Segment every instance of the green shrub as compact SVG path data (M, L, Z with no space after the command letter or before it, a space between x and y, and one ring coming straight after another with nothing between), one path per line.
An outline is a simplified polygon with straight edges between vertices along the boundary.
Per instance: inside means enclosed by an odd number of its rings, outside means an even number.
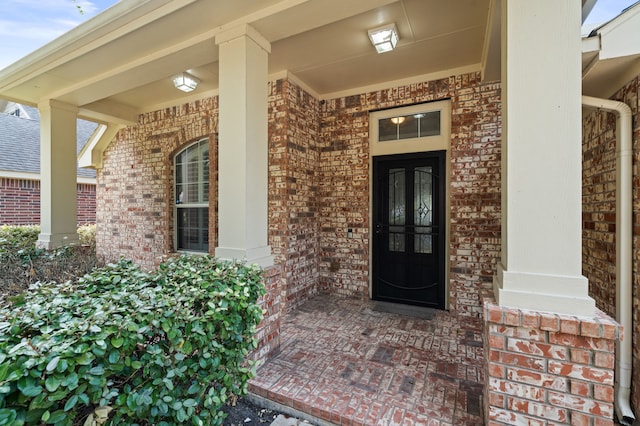
M77 231L79 236L80 244L93 248L95 248L96 244L96 224L87 224L85 225L79 226Z
M30 289L19 302L0 310L0 425L45 424L67 425L81 424L100 408L110 407L110 424L169 424L220 425L224 415L220 409L228 398L245 393L248 379L253 375L253 365L243 360L256 344L253 335L262 315L256 299L264 292L260 268L222 261L206 256L184 256L162 264L156 273L150 274L141 271L128 260L96 270L74 284L41 284Z
M74 280L101 265L95 254L95 224L77 228L82 246L66 247L50 251L39 249L35 246L40 230L39 226L0 226L0 304L5 297L17 295L26 289L30 285L39 281L43 282L47 281L64 282L68 280Z
M35 246L40 231L40 227L31 225L25 226L18 226L0 225L0 261L6 261L11 254L16 253L20 255L29 255L38 251Z

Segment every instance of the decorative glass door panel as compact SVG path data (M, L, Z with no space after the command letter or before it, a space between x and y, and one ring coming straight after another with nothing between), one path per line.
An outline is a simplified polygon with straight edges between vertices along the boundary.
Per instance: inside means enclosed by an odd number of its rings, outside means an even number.
M444 206L445 180L441 173L444 169L444 152L374 157L374 224L373 247L373 299L444 309L445 292L444 273L445 256L444 241Z
M433 171L432 167L416 167L414 170L414 216L415 224L414 249L417 253L432 254L432 237L433 205Z
M389 198L388 202L389 210L389 250L395 252L405 252L405 238L404 238L406 215L405 182L405 177L406 171L402 168L389 170Z

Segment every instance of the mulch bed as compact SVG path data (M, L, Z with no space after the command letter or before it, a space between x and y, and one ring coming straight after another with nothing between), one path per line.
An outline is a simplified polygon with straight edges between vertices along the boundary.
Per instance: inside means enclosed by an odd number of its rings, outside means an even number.
M280 413L275 411L258 406L254 404L250 401L244 398L239 398L234 405L228 404L222 409L228 415L223 422L223 426L245 426L270 425Z

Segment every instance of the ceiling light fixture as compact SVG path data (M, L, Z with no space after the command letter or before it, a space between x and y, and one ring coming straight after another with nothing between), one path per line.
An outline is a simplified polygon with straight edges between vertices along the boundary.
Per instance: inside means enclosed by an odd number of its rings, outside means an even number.
M186 72L183 72L173 78L173 82L175 87L180 90L184 92L190 92L196 89L199 82L197 78Z
M401 124L405 121L405 117L401 116L399 117L392 117L390 120L392 123L397 125Z
M396 46L399 39L397 29L394 23L369 30L368 34L371 41L378 53L384 53L393 50Z

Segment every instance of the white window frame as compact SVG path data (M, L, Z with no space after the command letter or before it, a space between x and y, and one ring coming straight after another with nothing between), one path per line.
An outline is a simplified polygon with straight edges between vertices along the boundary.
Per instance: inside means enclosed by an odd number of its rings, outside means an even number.
M182 253L207 254L210 250L210 245L206 251L183 249L179 248L178 227L178 213L180 209L187 208L207 208L207 219L209 219L210 211L210 198L208 193L207 198L209 201L205 203L178 203L179 196L178 189L178 185L177 166L176 161L178 156L190 148L203 142L209 143L210 142L209 138L205 137L192 142L181 149L173 155L173 183L174 201L172 199L174 215L174 230L173 235L175 251ZM209 144L209 180L211 176L211 157L211 148ZM198 170L199 176L199 181L204 181L203 176L204 168ZM209 223L206 232L209 233L209 227L212 225Z

